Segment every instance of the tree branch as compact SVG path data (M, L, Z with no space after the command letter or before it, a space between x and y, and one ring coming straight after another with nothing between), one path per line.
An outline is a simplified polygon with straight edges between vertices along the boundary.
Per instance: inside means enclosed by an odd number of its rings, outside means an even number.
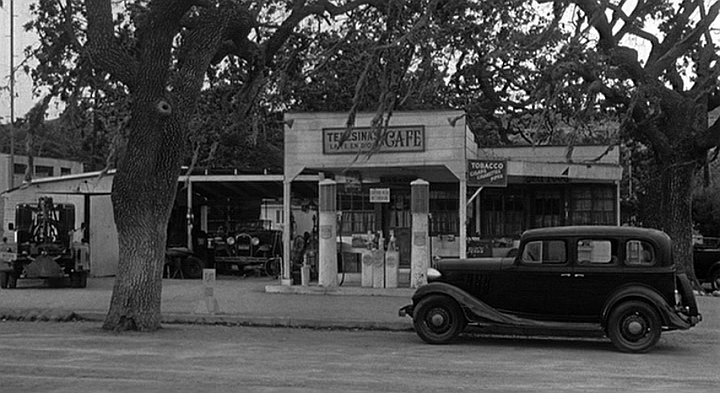
M192 29L186 30L183 34L178 54L177 72L171 80L174 96L179 100L185 100L178 103L184 108L192 108L204 81L205 75L211 63L223 44L225 38L228 34L228 28L232 25L231 21L239 19L239 15L245 11L236 7L224 7L219 9L208 8L196 19L196 23ZM187 117L193 113L186 113Z
M663 71L674 65L678 58L687 52L692 45L694 45L716 19L720 10L720 1L716 1L710 8L706 16L700 20L693 30L678 42L671 47L654 62L652 64L649 60L645 69L651 77L656 77L662 74Z
M715 147L720 146L720 116L702 135L701 137L696 140L696 145L699 149L704 150L708 150Z
M112 8L110 0L86 0L87 16L87 35L88 39L85 48L85 52L92 65L108 73L126 85L131 86L135 83L135 79L139 66L138 62L128 53L120 47L114 39L114 25L112 17Z
M596 1L592 0L577 0L575 2L584 12L588 19L588 23L593 26L598 33L599 37L599 45L601 49L608 50L616 46L617 43L612 33L612 27L605 16L604 9L600 7Z
M666 52L671 47L676 43L679 42L681 37L685 32L690 20L691 15L697 7L696 0L683 0L677 12L665 24L672 27L667 33L662 43L659 45L653 48L648 57L648 63L653 63Z
M379 0L359 0L349 1L340 5L336 5L329 0L320 0L308 6L306 0L298 0L295 3L291 13L269 39L262 44L261 47L265 57L265 64L267 65L292 33L294 29L302 20L311 15L322 15L327 13L331 16L336 16L350 11L364 5L371 5L379 9L384 5L385 1Z

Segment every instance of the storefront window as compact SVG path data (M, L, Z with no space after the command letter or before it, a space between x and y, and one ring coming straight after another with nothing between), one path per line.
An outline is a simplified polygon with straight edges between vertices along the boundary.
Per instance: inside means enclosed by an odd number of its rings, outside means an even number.
M616 223L615 200L615 189L611 186L576 186L571 191L571 220L573 225L612 225Z
M510 187L502 190L491 190L483 191L481 206L481 233L483 238L498 237L518 237L524 229L525 215L525 204L523 200L522 190L511 188Z
M459 212L458 208L459 204L457 190L430 190L430 203L429 208L432 215L430 226L430 235L434 236L442 234L459 234Z
M365 191L356 193L342 193L338 195L338 208L342 213L342 226L340 229L342 234L362 234L366 233L370 230L375 230L375 213L373 204L369 203L369 191Z
M389 228L411 228L410 195L406 194L391 193L391 201L389 207Z
M535 192L535 206L534 227L549 227L562 225L562 219L564 210L561 197L561 192L558 190L539 190Z

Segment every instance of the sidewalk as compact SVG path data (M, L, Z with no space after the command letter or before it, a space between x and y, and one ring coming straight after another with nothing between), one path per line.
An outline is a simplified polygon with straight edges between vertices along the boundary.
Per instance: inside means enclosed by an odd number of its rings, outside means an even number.
M413 290L408 288L388 289L370 289L344 285L335 290L327 290L316 286L304 287L296 286L288 287L280 286L278 280L265 277L242 278L222 275L215 283L214 296L219 305L219 313L195 313L203 297L202 280L185 280L163 279L162 307L162 323L185 323L356 329L399 330L412 330L412 319L399 317L397 313L399 308L409 303ZM87 288L47 288L42 280L19 280L17 289L0 289L0 319L51 320L61 320L77 317L87 320L103 321L109 307L114 278L89 278Z

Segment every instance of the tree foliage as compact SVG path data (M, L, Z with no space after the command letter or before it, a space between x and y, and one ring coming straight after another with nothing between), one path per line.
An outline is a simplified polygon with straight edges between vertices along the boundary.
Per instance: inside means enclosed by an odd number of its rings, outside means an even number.
M659 185L653 191L659 199L654 211L653 225L668 232L674 240L675 258L693 279L691 244L691 192L695 173L707 158L707 150L720 144L720 123L709 125L707 112L720 104L717 98L717 84L720 73L717 51L710 27L720 12L720 1L706 8L703 1L688 1L674 2L653 0L630 3L623 1L578 1L552 1L554 16L559 19L571 15L573 19L572 32L560 47L554 67L544 73L553 82L547 96L561 97L568 91L580 99L570 106L580 108L577 113L583 117L588 112L611 111L618 114L622 138L644 145L652 154L651 184ZM641 40L648 49L646 54L638 52L643 46L633 45Z

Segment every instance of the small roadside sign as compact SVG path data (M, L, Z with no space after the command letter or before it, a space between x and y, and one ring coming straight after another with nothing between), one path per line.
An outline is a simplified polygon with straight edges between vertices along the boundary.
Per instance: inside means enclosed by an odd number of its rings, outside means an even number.
M0 252L0 260L10 262L8 261L13 261L17 258L17 254L13 252L8 252L2 251L4 252Z
M390 188L371 188L369 198L370 196L370 203L390 203Z

